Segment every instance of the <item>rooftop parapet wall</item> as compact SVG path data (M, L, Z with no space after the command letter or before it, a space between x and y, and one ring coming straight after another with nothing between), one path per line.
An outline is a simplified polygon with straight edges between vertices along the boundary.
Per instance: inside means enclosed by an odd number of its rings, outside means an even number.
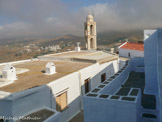
M16 64L20 63L29 62L33 60L38 60L36 59L26 59L28 60L24 60L16 61L12 62L0 63L0 67L1 66L8 64Z
M119 71L125 64L125 60L119 60Z
M54 104L53 96L51 92L50 88L44 85L45 86L42 86L30 89L12 94L8 96L5 97L7 98L0 99L0 116L24 116L31 113L32 112L36 111L41 108L45 107L53 109L54 107L55 102Z
M133 58L131 61L131 71L140 72L144 72L145 68L144 70L145 66L144 68L144 58L140 57L135 57L137 58Z
M84 104L84 121L87 122L92 122L90 121L97 122L99 121L104 122L106 121L111 122L138 122L140 118L138 113L140 110L141 93L140 89L137 89L138 91L136 95L131 92L135 89L131 89L131 90L128 95L129 96L117 96L106 94L98 94L90 93L85 96L84 96L83 100Z
M128 63L128 60L123 67L123 68L120 69L115 75L111 77L107 80L105 81L109 83L105 86L105 88L100 91L100 93L107 94L114 94L127 79L129 75L130 69L130 63Z
M136 85L130 84L130 79L128 80L129 75L133 76L134 77L140 75L141 78L141 73L132 72L130 73L132 65L132 59L130 62L126 61L125 65L113 76L108 79L99 85L94 89L83 97L84 107L84 114L85 122L93 121L94 122L102 121L119 122L131 122L136 122L140 121L141 117L141 88L138 88L138 84ZM135 66L134 66L136 70L136 66L143 64L143 59L138 58L133 60L134 63L135 61ZM134 68L132 69L134 72ZM133 80L132 78L133 82L135 79Z
M95 91L102 94L115 94L116 92L127 79L129 75L130 66L130 62L129 64L127 60L126 62L122 69L121 69L115 74L108 79L103 82L104 83L99 84L96 88L91 91L91 92ZM114 88L111 88L112 87Z
M92 91L96 89L97 89L98 94L99 93L106 94L114 94L120 89L118 88L122 88L124 84L125 84L128 79L129 75L130 75L132 76L132 78L137 76L136 75L139 76L139 73L138 72L134 74L135 76L133 76L132 75L133 74L130 74L130 70L131 72L134 71L132 72L136 71L136 67L139 66L143 67L143 58L135 58L130 61L127 60L121 69L108 79L104 81L104 82L100 84L94 89ZM139 87L132 85L128 86L130 87L139 88ZM144 77L143 74L144 76L143 72L140 76L140 78L143 78ZM141 85L140 89L142 87Z

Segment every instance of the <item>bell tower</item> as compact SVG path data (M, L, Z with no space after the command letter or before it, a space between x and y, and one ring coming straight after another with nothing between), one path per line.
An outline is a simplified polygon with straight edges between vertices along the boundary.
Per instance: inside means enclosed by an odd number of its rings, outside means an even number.
M86 47L87 50L96 50L97 49L96 34L96 22L94 22L94 18L90 13L86 19L86 22L84 24L85 29L85 33Z

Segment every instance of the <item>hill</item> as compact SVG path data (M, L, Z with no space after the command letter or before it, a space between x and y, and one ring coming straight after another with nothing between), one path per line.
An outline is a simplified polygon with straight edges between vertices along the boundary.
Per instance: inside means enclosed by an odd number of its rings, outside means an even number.
M142 41L143 39L143 31L139 30L135 30L137 31L126 31L118 32L120 31L112 32L106 32L98 33L97 39L98 41L98 45L107 45L115 43L118 43L119 41L122 42L126 40L124 39L129 39L127 40L131 42L135 42Z
M31 38L19 40L4 40L0 41L0 62L6 62L19 60L28 59L32 57L37 57L38 55L42 55L50 53L54 53L67 51L74 50L74 46L75 47L77 42L80 42L81 44L81 48L84 49L85 49L85 41L84 37L81 37L73 35L66 35L64 36L59 36L61 37L46 39L48 38ZM97 38L97 44L99 49L107 49L112 47L116 47L121 43L127 39L131 42L137 42L143 39L143 32L141 31L131 31L127 32L104 32L98 33ZM58 46L60 48L56 50L51 50L54 46Z

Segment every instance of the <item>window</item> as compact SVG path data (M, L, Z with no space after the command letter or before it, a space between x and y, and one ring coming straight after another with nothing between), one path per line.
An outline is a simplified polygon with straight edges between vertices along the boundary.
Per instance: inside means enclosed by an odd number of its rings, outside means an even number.
M66 107L67 109L67 92L65 92L61 94L56 97L56 109L57 111L61 111L65 109Z
M101 75L101 82L104 82L106 79L106 73L105 73Z
M90 88L89 87L90 78L89 78L85 80L85 94L89 92Z

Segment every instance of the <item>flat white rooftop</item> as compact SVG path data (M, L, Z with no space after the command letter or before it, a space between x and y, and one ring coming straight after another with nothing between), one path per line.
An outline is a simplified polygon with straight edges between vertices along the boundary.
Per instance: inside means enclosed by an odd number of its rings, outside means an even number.
M3 84L3 82L7 83L5 86L1 86L0 89L0 91L11 92L11 93L20 91L28 89L34 87L47 84L59 78L64 77L64 76L77 71L98 62L101 63L107 62L118 59L118 56L107 52L97 51L86 51L76 52L72 51L74 52L68 52L57 54L53 54L41 56L40 55L39 60L35 60L26 62L22 62L13 64L13 65L16 69L17 75L17 80L11 83L10 84L5 81L1 78L0 79L0 84ZM45 75L45 67L46 65L49 61L54 63L56 67L56 73L52 75ZM1 75L3 67L5 66L1 65L0 66L0 75Z
M14 83L12 83L8 85L1 87L0 86L0 91L12 92L16 92L20 91L34 87L42 85L47 84L50 82L62 77L73 72L77 71L90 65L92 65L92 63L79 62L65 61L53 61L56 67L56 72L58 73L51 75L45 75L45 67L48 62L49 61L29 61L31 62L26 62L12 65L17 69L27 69L30 71L19 73L17 73L17 79L19 80L15 80ZM3 66L0 66L0 71L2 70Z
M42 56L37 57L41 60L67 60L74 61L85 62L98 63L96 62L101 63L107 62L118 59L118 55L113 54L108 52L98 51L82 51L78 52L68 52L59 54L55 54Z

